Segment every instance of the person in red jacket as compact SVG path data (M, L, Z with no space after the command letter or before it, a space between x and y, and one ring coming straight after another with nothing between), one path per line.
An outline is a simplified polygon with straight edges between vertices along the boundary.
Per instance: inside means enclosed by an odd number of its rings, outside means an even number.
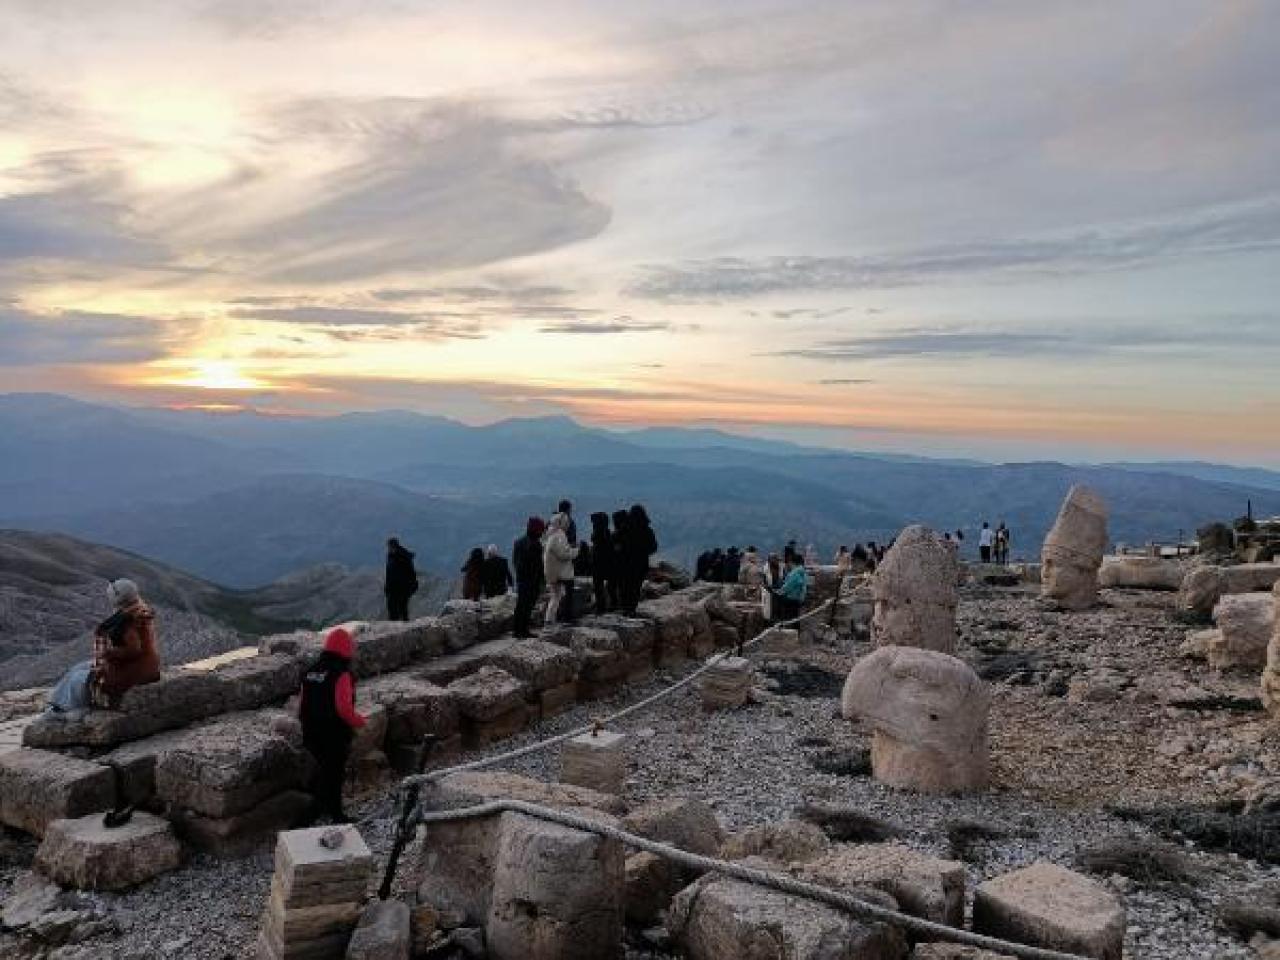
M312 784L313 805L309 823L326 814L334 823L349 823L350 819L343 810L342 789L354 730L364 726L367 719L355 710L356 683L350 667L355 650L354 638L346 629L339 627L328 632L321 657L302 677L299 711L305 745L316 761L317 769Z

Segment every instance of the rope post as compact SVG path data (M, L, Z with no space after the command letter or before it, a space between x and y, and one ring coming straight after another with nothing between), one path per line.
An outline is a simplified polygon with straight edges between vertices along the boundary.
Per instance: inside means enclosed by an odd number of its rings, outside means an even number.
M385 901L389 898L400 858L413 830L416 825L416 817L421 785L421 781L414 779L401 783L396 832L386 868L378 893L378 898ZM428 733L423 739L423 751L418 771L419 775L425 767L439 739L438 735Z

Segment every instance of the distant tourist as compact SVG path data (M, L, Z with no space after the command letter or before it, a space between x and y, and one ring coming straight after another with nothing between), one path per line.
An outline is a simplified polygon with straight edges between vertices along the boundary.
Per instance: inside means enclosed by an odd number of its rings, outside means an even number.
M708 549L699 554L695 563L695 570L694 579L697 581L709 581L712 562L712 551Z
M721 548L717 547L712 550L707 576L707 580L711 582L720 583L724 583L724 554Z
M557 513L550 518L543 546L543 557L544 573L549 592L549 597L544 621L548 626L560 620L567 623L572 617L572 585L574 574L573 563L579 552L578 547L569 543L567 532L570 520L564 513Z
M843 577L849 574L852 568L853 557L846 545L841 545L838 549L834 559L837 575Z
M505 596L514 582L511 570L507 558L500 555L499 550L496 544L490 544L486 551L483 572L483 591L486 598Z
M409 617L409 608L410 598L420 588L414 564L415 554L402 546L396 537L388 539L384 591L386 597L388 618L393 621L407 621Z
M612 539L613 557L612 568L615 579L614 587L616 594L616 608L626 613L626 587L628 575L628 546L630 539L630 519L626 509L612 512Z
M723 573L722 582L727 583L734 584L738 583L738 581L742 558L736 546L730 546L726 552L723 567Z
M367 719L355 710L356 683L350 667L356 647L352 635L339 626L328 633L321 656L302 678L299 707L304 744L316 762L311 788L313 800L308 822L313 823L324 815L334 823L350 823L343 807L342 789L354 731L365 725Z
M461 570L463 575L462 586L462 596L464 600L479 601L483 595L485 560L484 552L481 548L477 547L471 550L467 560Z
M771 591L774 599L775 621L787 621L798 617L802 606L807 596L808 583L806 570L801 557L793 555L786 563L786 573L780 587Z
M623 551L623 567L621 574L623 581L622 606L625 613L634 614L640 599L644 581L648 573L651 559L658 549L658 543L645 507L635 503L628 512L626 536Z
M754 599L765 582L765 572L763 562L755 546L748 546L743 556L737 581L752 591L751 599Z
M990 563L992 556L992 549L994 541L994 532L990 527L988 522L984 520L979 536L979 550L982 563Z
M566 536L570 545L573 546L578 546L578 534L575 520L572 515L573 504L567 499L563 499L558 504L557 511L565 516L567 520Z
M765 583L766 587L771 588L777 587L781 584L783 576L783 564L785 561L779 557L776 553L772 553L768 556L765 568ZM789 558L794 560L794 554Z
M137 585L129 579L118 579L107 584L107 596L114 612L95 629L92 659L77 664L70 668L50 693L48 704L51 715L73 718L101 703L112 709L118 708L120 699L132 687L154 682L160 678L160 664L155 635L153 610L141 599Z
M793 558L799 558L799 555L796 541L793 539L787 542L784 546L782 557L784 563Z
M590 517L592 527L591 540L593 589L595 597L595 610L597 614L604 614L618 605L617 586L616 576L614 571L615 559L613 536L609 526L610 518L606 512L594 512Z
M514 542L512 555L517 591L517 599L513 629L516 638L530 638L530 625L534 607L541 592L544 579L542 538L546 525L541 518L535 516L528 518L525 535Z
M1009 559L1010 531L1002 519L999 523L995 535L995 549L997 562L1001 564L1007 564Z

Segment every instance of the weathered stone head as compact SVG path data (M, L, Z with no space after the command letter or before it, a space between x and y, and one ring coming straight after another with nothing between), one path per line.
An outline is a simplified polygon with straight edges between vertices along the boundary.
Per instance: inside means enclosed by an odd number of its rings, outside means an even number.
M872 578L873 613L872 634L877 646L906 646L951 653L955 645L955 614L957 603L958 562L956 552L932 531L922 525L906 527L897 538Z
M848 718L861 718L873 727L872 762L875 778L890 785L930 792L966 792L985 788L989 774L987 732L990 693L986 685L965 662L945 653L900 646L883 646L858 662L849 673L842 694L842 714Z
M1107 527L1108 511L1105 503L1099 494L1084 485L1074 485L1067 494L1054 525L1047 536L1042 549L1041 595L1068 609L1085 609L1095 604L1097 599L1098 574L1108 541Z

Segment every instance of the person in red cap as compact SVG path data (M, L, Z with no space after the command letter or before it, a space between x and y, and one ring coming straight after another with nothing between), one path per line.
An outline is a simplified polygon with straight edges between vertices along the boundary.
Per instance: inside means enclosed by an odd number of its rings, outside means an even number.
M327 634L322 655L302 677L299 711L305 745L316 761L317 769L311 785L313 804L309 822L326 815L335 823L349 823L350 819L343 810L342 789L354 730L364 726L367 719L355 710L355 681L350 667L355 648L353 636L345 629L337 626Z

